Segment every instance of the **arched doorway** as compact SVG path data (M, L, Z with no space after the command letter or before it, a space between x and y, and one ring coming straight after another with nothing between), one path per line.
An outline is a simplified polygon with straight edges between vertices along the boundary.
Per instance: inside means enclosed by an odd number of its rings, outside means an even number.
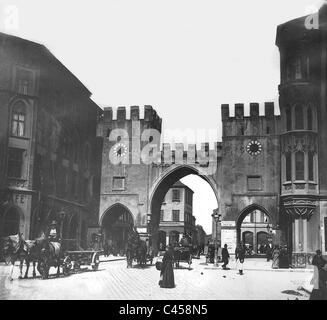
M186 164L180 165L174 165L170 167L167 171L163 172L159 178L155 182L152 187L150 191L150 211L151 215L150 226L151 233L150 237L152 238L151 244L154 252L157 252L159 243L158 239L160 235L159 229L162 205L164 199L169 189L173 187L178 181L187 176L195 175L202 179L209 184L214 194L216 202L216 209L218 206L218 187L216 182L213 177L214 176L204 174L200 167ZM213 211L207 213L211 223L212 218L211 215Z
M10 207L3 215L2 222L1 235L3 236L7 236L17 234L20 232L20 213L18 209L14 207Z
M109 246L111 246L115 252L119 252L123 253L125 251L128 235L129 230L134 224L133 217L130 211L124 206L120 204L115 204L105 212L101 224L104 235L104 241L108 242Z
M262 207L255 204L248 207L241 212L237 221L237 238L238 242L242 240L246 247L248 253L257 254L264 254L265 250L264 249L265 246L271 239L268 232L268 225L272 223L268 212Z

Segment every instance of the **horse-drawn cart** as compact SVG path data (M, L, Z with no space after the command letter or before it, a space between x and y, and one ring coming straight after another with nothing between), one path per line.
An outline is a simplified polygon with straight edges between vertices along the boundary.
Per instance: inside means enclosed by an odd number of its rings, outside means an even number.
M188 267L189 271L191 269L192 259L192 252L191 247L174 247L173 257L174 259L175 265L178 269L179 268L179 264L180 262L184 262L188 263Z
M99 265L100 261L99 256L100 258L101 251L87 250L77 250L80 249L77 245L76 239L62 239L62 242L64 250L64 257L62 262L62 266L63 272L66 276L72 270L78 270L82 266L91 266L94 271L98 270Z
M64 257L62 265L63 272L66 276L67 275L69 274L71 270L76 270L80 269L81 266L91 266L94 271L98 270L99 265L100 261L99 258L101 251L96 251L84 250L82 251L67 251L64 253Z

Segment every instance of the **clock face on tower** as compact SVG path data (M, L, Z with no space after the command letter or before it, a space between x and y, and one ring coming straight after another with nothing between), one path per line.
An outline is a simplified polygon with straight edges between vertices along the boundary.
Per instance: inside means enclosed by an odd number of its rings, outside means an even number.
M258 155L260 154L262 150L262 146L261 143L255 140L253 140L249 142L246 148L247 151L250 155L255 156L253 155Z
M114 148L114 152L116 156L121 157L125 157L127 154L127 146L122 143L118 143Z

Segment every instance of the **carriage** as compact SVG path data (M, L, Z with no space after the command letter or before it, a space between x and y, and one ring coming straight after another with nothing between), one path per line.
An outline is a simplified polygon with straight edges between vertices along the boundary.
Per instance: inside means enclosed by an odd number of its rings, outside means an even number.
M71 270L79 270L81 266L91 266L92 270L96 271L98 269L100 261L100 257L101 251L87 250L76 250L79 249L76 243L76 239L62 239L62 243L64 251L64 257L62 262L63 274L68 275Z
M189 271L191 269L192 259L192 248L189 246L182 246L178 247L174 247L173 250L173 256L175 263L175 267L178 268L179 268L179 264L180 262L184 262L188 263L188 267Z
M41 258L39 264L38 268L41 275L43 279L47 279L49 276L49 271L50 267L59 267L61 266L63 271L64 275L68 275L72 270L77 271L83 266L91 266L92 270L96 271L98 269L100 261L99 256L100 258L101 251L85 250L76 250L80 249L77 245L76 239L61 239L60 243L58 242L51 242L51 244L57 246L60 253L58 253L59 258L55 259ZM59 276L59 271L57 273Z

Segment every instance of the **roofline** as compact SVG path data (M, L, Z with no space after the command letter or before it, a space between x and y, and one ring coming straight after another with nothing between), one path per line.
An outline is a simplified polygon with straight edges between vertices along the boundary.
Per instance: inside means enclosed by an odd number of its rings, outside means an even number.
M49 54L49 58L51 59L73 78L83 90L87 91L86 92L89 96L89 98L92 94L88 88L64 65L61 61L57 59L55 55L44 45L40 43L29 40L13 35L1 32L0 31L0 36L1 36L18 41L25 42L30 44L43 50L44 50L44 53L48 53Z

